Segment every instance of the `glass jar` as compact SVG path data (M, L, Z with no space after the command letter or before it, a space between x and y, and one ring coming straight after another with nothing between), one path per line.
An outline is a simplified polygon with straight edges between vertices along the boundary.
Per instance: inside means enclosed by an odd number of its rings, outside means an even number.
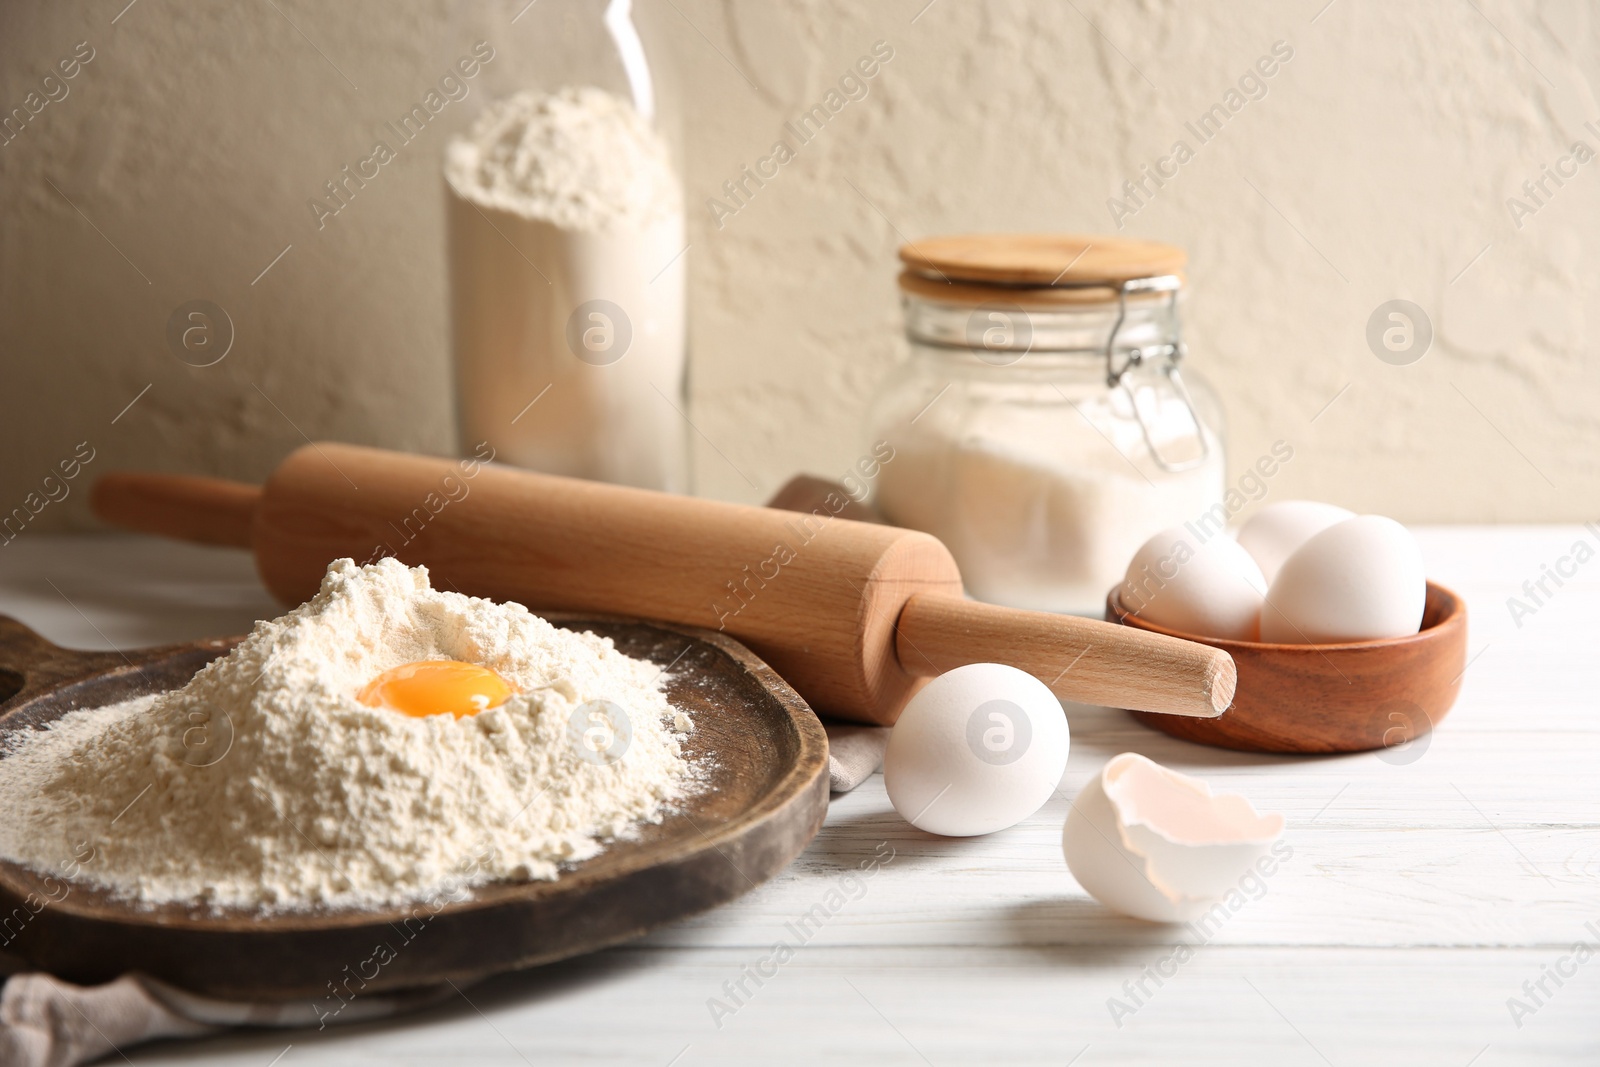
M1186 369L1178 315L1184 253L1169 246L1104 237L986 235L933 240L903 247L900 284L910 355L885 384L869 414L871 438L888 442L895 452L879 473L874 502L890 523L930 532L945 543L959 564L970 596L1022 608L1100 615L1107 591L1123 578L1127 564L1144 541L1166 527L1204 519L1222 499L1225 486L1222 410L1211 390Z
M675 492L689 491L686 385L686 235L681 128L675 84L663 76L665 48L653 47L653 30L629 0L578 0L570 4L471 9L480 39L478 93L457 111L463 120L445 151L444 177L458 422L463 450L477 453L485 441L499 461L557 474Z

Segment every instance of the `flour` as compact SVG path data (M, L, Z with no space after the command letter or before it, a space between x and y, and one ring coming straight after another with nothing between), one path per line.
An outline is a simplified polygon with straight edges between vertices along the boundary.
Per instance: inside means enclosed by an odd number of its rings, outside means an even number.
M376 906L501 879L547 879L661 816L692 782L692 769L679 747L693 724L661 694L659 668L616 651L609 639L558 629L516 604L499 604L430 589L426 570L387 559L363 568L346 559L331 565L317 597L279 619L260 623L244 642L175 691L102 709L77 710L16 743L0 764L0 855L50 873L92 848L76 875L143 902L194 901L236 907ZM490 667L518 690L506 703L473 716L416 718L358 703L355 693L387 668L423 659L455 659ZM607 701L622 712L597 721L591 701Z
M595 231L621 225L643 225L682 211L682 195L665 145L629 102L594 87L576 87L549 94L521 92L494 103L476 122L468 137L455 139L448 148L444 173L455 191L481 205L547 221L567 230Z
M687 428L679 410L685 366L685 227L682 190L664 142L629 102L596 88L583 86L543 95L524 91L489 105L468 135L449 144L444 170L447 185L454 342L461 435L468 447L488 440L503 461L553 473L676 492L687 491Z
M891 523L931 533L946 544L959 565L967 591L978 599L1019 608L1100 614L1108 591L1124 578L1128 560L1144 541L1165 527L1201 516L1221 498L1225 474L1221 445L1213 439L1208 460L1194 469L1174 475L1156 468L1135 422L1088 403L1065 415L1054 405L959 406L930 407L925 416L890 433L896 457L880 474L875 503ZM1192 433L1193 421L1179 400L1170 397L1156 421L1180 434Z

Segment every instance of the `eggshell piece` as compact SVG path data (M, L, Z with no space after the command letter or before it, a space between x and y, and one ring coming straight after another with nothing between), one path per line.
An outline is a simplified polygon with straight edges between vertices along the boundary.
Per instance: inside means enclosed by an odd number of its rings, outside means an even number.
M1124 753L1107 762L1074 801L1063 831L1063 851L1073 876L1098 902L1120 913L1153 922L1185 922L1204 915L1238 885L1281 834L1285 822L1280 814L1260 814L1240 795L1213 795L1204 782L1168 769L1136 753Z
M1353 642L1398 637L1419 632L1426 600L1426 576L1421 552L1414 536L1399 522L1382 516L1366 515L1344 521L1312 537L1285 561L1271 586L1261 615L1261 639L1266 642L1292 644Z
M1334 525L1355 517L1355 512L1332 504L1313 501L1291 500L1269 504L1254 514L1238 531L1236 542L1254 558L1269 586L1289 556L1313 536Z
M1203 542L1183 526L1165 529L1147 541L1134 556L1119 591L1123 608L1142 618L1184 633L1235 640L1256 640L1260 611L1268 585L1254 559L1231 538L1219 532Z
M1068 758L1070 736L1064 709L1049 688L1030 674L1006 665L986 663L962 666L937 677L912 697L896 722L885 753L883 769L887 794L896 811L921 830L947 836L974 836L1008 828L1037 811L1058 786Z

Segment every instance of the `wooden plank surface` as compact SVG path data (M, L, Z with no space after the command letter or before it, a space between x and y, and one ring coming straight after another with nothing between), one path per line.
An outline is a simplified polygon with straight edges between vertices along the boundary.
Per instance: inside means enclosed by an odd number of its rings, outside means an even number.
M944 840L913 830L891 811L878 777L832 805L823 834L790 870L734 904L621 950L468 989L458 1000L405 1019L335 1031L246 1034L127 1050L133 1064L266 1064L291 1044L281 1064L749 1063L753 1062L1018 1063L1531 1064L1600 1062L1600 952L1583 964L1565 963L1575 943L1600 944L1600 567L1582 570L1517 624L1506 602L1587 533L1576 527L1423 529L1430 576L1466 596L1472 612L1469 665L1460 702L1423 751L1319 758L1259 756L1203 749L1142 728L1117 711L1072 706L1073 753L1059 794L1023 825L982 839ZM1106 914L1074 884L1058 848L1070 798L1109 756L1132 749L1287 815L1293 857L1242 907L1208 932L1150 926ZM274 611L241 553L121 538L21 538L0 550L0 606L64 645L105 649L237 632ZM765 957L801 916L825 902L837 903L779 972L735 1006L724 986ZM1187 958L1158 988L1147 974L1182 947ZM1535 1002L1522 985L1543 979L1548 993ZM1547 972L1575 970L1557 986ZM859 865L880 858L869 879Z

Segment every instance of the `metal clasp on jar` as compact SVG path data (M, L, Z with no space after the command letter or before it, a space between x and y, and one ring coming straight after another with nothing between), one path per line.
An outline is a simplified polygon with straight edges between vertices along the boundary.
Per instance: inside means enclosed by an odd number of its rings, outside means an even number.
M1160 468L1170 474L1191 470L1203 465L1210 456L1210 441L1178 367L1187 351L1181 337L1177 303L1182 280L1174 274L1123 281L1118 288L1118 312L1105 347L1107 386L1112 389L1121 388L1127 397L1148 449ZM1200 447L1198 455L1191 459L1172 461L1161 452L1149 422L1127 380L1128 374L1138 366L1163 358L1162 371L1187 409ZM1168 312L1172 326L1171 342L1125 349L1119 367L1117 341L1127 317L1127 301L1129 293L1169 293Z

